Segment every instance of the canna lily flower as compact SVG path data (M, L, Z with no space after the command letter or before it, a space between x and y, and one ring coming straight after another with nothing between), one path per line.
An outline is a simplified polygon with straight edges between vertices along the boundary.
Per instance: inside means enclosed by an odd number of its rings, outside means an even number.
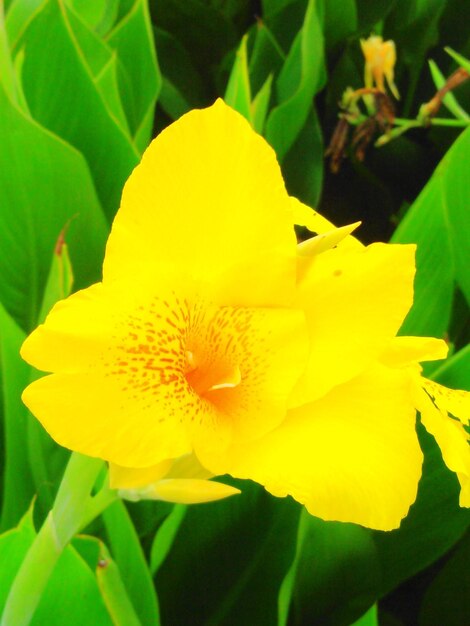
M389 87L395 98L399 99L399 94L396 86L394 82L394 68L396 61L396 52L395 43L391 40L385 41L379 36L370 36L367 40L361 39L361 46L365 59L365 87L371 88L375 85L379 90L385 93L385 88L384 79L386 79Z
M396 528L415 500L423 458L415 432L416 410L421 411L424 425L436 437L448 467L456 472L461 484L461 505L470 506L470 462L466 433L459 418L470 415L469 394L449 390L421 378L420 361L445 358L447 344L434 338L395 337L413 301L414 245L362 244L351 235L356 225L338 228L287 194L273 150L240 115L219 100L209 109L192 111L167 128L153 141L127 182L106 249L102 281L56 304L44 323L31 334L22 347L23 359L49 374L25 389L22 399L56 441L67 448L109 461L111 485L128 498L152 497L193 503L230 495L230 488L209 479L226 474L259 482L276 496L291 495L313 514L328 520L348 521L383 530ZM293 224L302 224L317 235L297 246Z

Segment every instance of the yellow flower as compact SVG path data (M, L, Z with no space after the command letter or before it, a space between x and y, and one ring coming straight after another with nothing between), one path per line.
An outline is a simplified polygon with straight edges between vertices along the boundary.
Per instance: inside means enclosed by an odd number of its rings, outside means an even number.
M161 497L175 501L200 501L220 497L206 479L224 474L256 480L277 496L291 495L323 519L349 521L380 529L396 528L414 500L423 461L415 431L416 408L422 409L425 426L435 434L447 464L457 473L462 484L462 504L469 505L470 461L462 427L444 413L470 414L468 397L422 382L418 361L443 358L447 348L442 340L395 337L413 299L414 246L375 244L364 247L350 234L356 225L336 229L325 219L287 195L274 152L240 115L218 100L212 107L185 115L156 138L126 184L106 250L102 281L58 303L23 345L22 355L29 363L52 374L33 383L24 392L23 400L57 442L71 449L109 461L112 485L131 497ZM297 246L293 223L305 225L318 235Z
M391 40L385 41L379 36L370 36L367 40L361 39L361 46L365 59L365 87L372 88L374 83L379 90L385 93L384 77L386 79L389 87L395 98L399 99L399 94L396 86L394 82L394 68L396 61L396 54L395 43Z

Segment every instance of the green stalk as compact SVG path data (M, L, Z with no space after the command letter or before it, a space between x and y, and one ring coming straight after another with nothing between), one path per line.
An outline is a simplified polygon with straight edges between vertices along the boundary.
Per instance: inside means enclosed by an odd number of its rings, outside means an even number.
M2 618L1 626L29 626L46 585L62 552L81 527L84 519L89 519L89 509L91 491L103 466L103 461L73 453L67 466L53 506L20 567L9 593Z

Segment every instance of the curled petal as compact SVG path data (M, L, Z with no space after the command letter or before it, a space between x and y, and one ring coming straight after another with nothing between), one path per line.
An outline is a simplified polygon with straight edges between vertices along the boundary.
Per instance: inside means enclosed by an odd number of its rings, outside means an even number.
M423 387L416 390L416 405L421 414L422 422L428 432L433 435L441 450L442 456L447 467L456 473L461 487L460 498L460 507L470 507L470 458L469 435L461 422L467 423L470 415L470 393L446 388L425 379L421 379ZM456 419L450 418L449 413L454 415Z

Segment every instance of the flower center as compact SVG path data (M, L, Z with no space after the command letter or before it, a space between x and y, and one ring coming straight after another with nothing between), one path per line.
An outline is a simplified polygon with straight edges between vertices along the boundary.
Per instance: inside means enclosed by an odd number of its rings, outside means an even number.
M237 387L241 381L241 375L239 367L228 359L218 358L211 355L204 357L191 350L186 350L186 358L185 377L188 383L195 392L200 396L204 396L210 392Z

